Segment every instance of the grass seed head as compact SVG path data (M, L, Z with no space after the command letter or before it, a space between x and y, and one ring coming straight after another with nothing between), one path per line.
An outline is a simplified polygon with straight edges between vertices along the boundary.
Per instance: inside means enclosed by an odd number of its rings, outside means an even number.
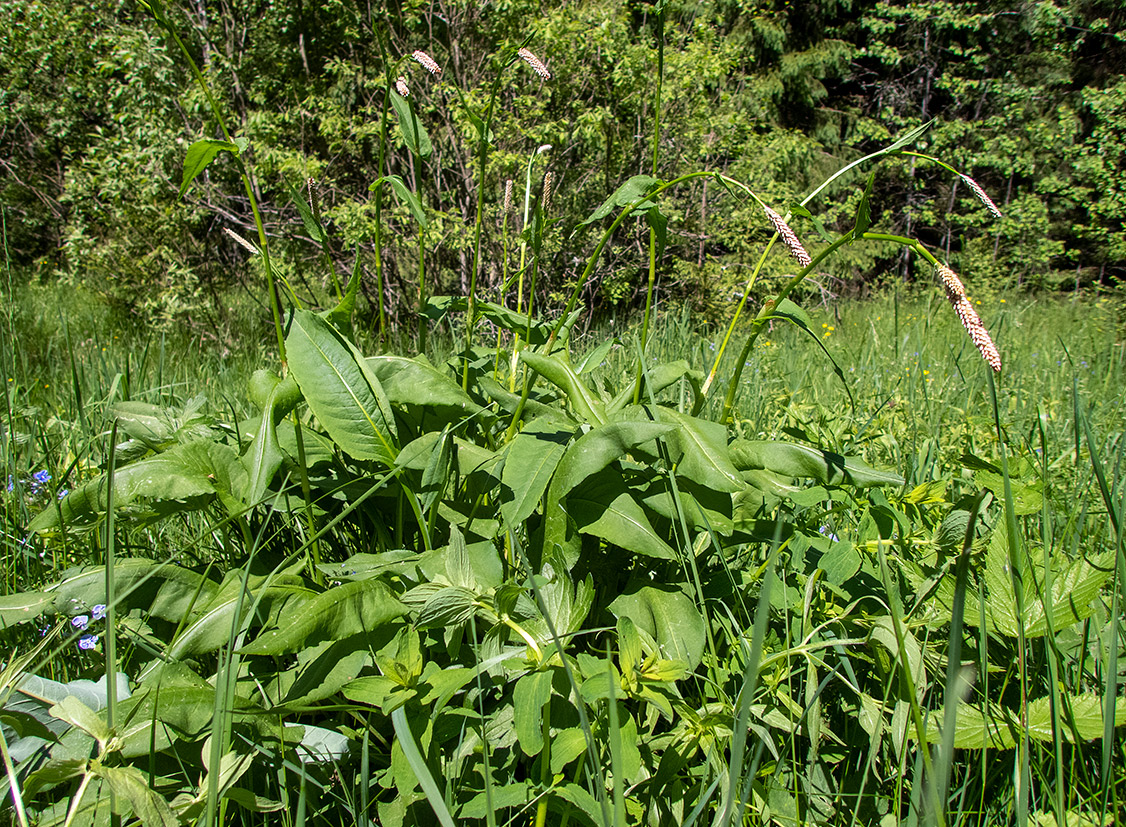
M550 72L542 61L534 54L526 48L520 48L517 55L522 59L544 80L550 80L552 76Z
M402 97L409 97L410 93L406 78L403 76L399 76L395 82L395 87L398 94Z
M808 267L811 263L811 257L800 242L795 233L776 211L768 207L764 207L767 216L794 258L804 267Z
M424 51L420 50L415 50L412 54L413 59L415 60L434 76L440 78L442 74L442 69L433 58Z
M993 201L979 184L974 179L961 173L960 178L971 190L974 194L988 209L996 218L1002 218L1002 214Z

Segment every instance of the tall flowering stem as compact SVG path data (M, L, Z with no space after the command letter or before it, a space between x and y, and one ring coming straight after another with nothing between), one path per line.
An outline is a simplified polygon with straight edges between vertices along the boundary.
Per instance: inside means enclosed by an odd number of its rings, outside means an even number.
M279 291L270 257L267 237L249 170L239 154L232 153L251 208L259 240L258 246L267 278L268 288L280 359L284 368L287 362ZM191 54L168 18L162 0L141 0L141 4L152 14L156 22L175 42L186 60L193 76L204 95L226 141L234 144L234 139L228 130L222 114L206 80Z
M462 387L467 391L469 384L469 364L476 318L476 286L480 268L481 239L484 211L484 199L489 139L494 109L500 83L505 71L519 60L524 60L543 78L549 78L550 74L539 60L527 50L525 44L505 61L495 75L484 117L478 121L478 182L477 205L474 234L474 251L467 310L462 377ZM541 72L523 53L527 53L542 68Z

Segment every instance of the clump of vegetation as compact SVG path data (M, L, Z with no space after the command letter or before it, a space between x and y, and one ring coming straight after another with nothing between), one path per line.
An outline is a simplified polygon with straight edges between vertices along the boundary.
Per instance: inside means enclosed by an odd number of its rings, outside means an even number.
M121 819L146 824L315 823L695 823L1102 823L1119 808L1122 626L1121 433L1098 440L1076 378L1069 423L1004 389L1035 380L1036 367L1007 353L1022 333L985 326L961 279L916 237L881 231L873 216L874 172L849 200L852 225L834 235L811 210L847 174L904 158L965 174L911 148L929 129L924 124L829 176L781 214L752 186L714 168L658 179L663 38L659 33L652 172L626 179L580 225L601 234L554 306L535 307L553 225L549 182L533 197L536 152L524 160L524 222L511 246L503 216L503 281L485 289L484 198L462 248L470 263L465 295L432 295L426 275L432 220L416 178L385 174L372 184L377 251L388 188L417 225L416 348L365 352L353 326L362 270L339 279L316 185L290 191L294 207L324 262L323 292L296 284L265 229L248 139L231 129L163 3L142 3L182 52L222 134L187 147L181 192L224 157L238 170L253 232L237 236L264 274L277 354L249 377L246 399L220 416L193 392L174 405L140 401L129 362L104 385L105 420L88 413L76 352L71 348L72 420L47 422L8 393L3 442L11 489L4 500L6 584L0 615L13 654L0 676L6 787L15 823L75 825ZM940 362L912 363L890 378L859 357L838 365L825 342L844 321L818 328L794 292L840 252L869 242L911 251L937 274L922 319L894 317L890 335L898 356L944 329ZM707 180L774 232L754 258L732 317L709 341L688 334L689 316L652 323L661 250L669 236L668 193ZM649 239L645 313L637 331L578 345L586 295L600 259L628 221L641 219ZM500 90L516 68L545 83L553 73L528 40L498 50L487 96L454 90L470 141L477 190L484 193L497 154ZM436 79L445 72L427 51L386 61L377 153L388 151L392 126L418 172L434 148L405 75L412 60ZM793 334L816 341L822 352L778 373L784 389L767 396L760 373L780 367L774 351ZM741 326L768 262L798 263ZM427 358L427 332L442 321L458 348L445 358ZM1086 382L1112 383L1122 354L1109 348ZM800 401L804 385L829 381L837 408ZM795 219L819 229L817 242L798 236ZM394 321L381 316L380 337L391 339Z

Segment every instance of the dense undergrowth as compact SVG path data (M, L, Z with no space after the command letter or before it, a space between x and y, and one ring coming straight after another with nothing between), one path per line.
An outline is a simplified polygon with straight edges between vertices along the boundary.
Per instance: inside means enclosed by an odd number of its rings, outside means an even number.
M565 412L525 430L492 465L486 447L466 439L466 416L431 403L430 443L417 460L395 461L416 488L417 509L321 447L325 438L303 424L312 508L302 508L292 427L277 430L287 468L252 511L223 504L229 493L173 490L194 480L181 466L160 493L123 479L130 454L183 461L192 446L249 444L260 431L244 388L255 361L182 342L72 325L46 352L28 346L53 314L6 329L18 361L7 366L5 553L6 690L5 735L30 818L61 823L85 772L93 774L73 824L107 819L110 785L122 809L149 823L194 822L211 794L244 823L430 822L438 800L458 823L492 815L501 824L544 806L546 823L682 823L733 802L752 823L870 823L927 814L932 781L917 744L926 739L933 766L951 755L942 801L950 823L1014 823L1022 761L1032 816L1087 824L1116 811L1123 742L1099 707L1115 678L1114 526L1095 471L1100 465L1112 504L1122 500L1122 356L1111 302L991 297L985 315L1007 360L999 397L1017 531L1027 574L1021 612L1007 569L1004 479L984 366L941 300L919 295L813 309L811 327L841 365L853 400L805 332L777 324L752 352L736 406L729 460L752 494L709 503L677 454L669 455L683 513L660 506L660 475L645 479L641 438L671 434L666 425L623 418L575 431ZM571 537L573 564L543 546L552 483L529 482L545 465L557 475L573 466L579 439L621 437L623 423L645 431L611 463L613 486L639 500L653 532L634 539L594 519ZM113 456L121 500L112 548L100 523L62 533L27 533L28 522L55 523L57 495L98 479ZM669 310L656 325L649 351L655 363L709 364L717 336ZM596 388L627 382L633 371L633 327L575 337L575 364L601 342L616 342L583 377ZM965 672L951 752L937 737L949 690L949 651L958 640ZM803 447L787 475L756 470L751 446L778 439ZM111 639L122 681L110 740L103 681ZM419 423L412 396L391 401L402 427ZM671 412L692 398L688 380L664 392ZM108 625L105 561L112 554L117 595ZM951 636L951 605L962 594L965 631ZM968 523L974 535L959 589L957 564ZM231 466L200 458L194 484ZM868 466L834 465L821 450L864 458ZM220 738L226 776L205 776ZM70 694L101 715L56 705ZM68 507L63 520L77 522L87 513ZM513 534L504 510L518 507Z
M357 314L363 268L338 273L315 181L290 193L302 238L323 256L323 278L295 280L259 207L248 137L231 133L164 4L152 0L143 5L184 55L223 135L187 147L180 190L187 191L218 157L238 171L254 231L236 242L254 259L267 326L260 335L125 332L45 286L6 284L3 363L4 577L0 630L10 654L0 675L6 819L22 824L507 824L1106 824L1122 812L1123 534L1122 330L1114 297L1077 295L1069 302L975 293L918 238L883 231L868 182L844 196L847 229L827 227L809 210L854 170L918 163L978 188L959 168L914 148L930 128L924 123L820 181L779 215L754 187L714 168L658 179L660 120L655 118L651 173L627 178L578 227L590 247L557 293L538 290L552 236L551 179L532 182L539 149L526 158L522 221L501 215L500 283L485 280L484 203L461 250L469 265L464 293L434 296L425 269L430 214L407 178L387 173L371 183L378 229L385 189L419 228L410 325L399 325L379 299ZM740 205L764 239L731 304L703 319L661 303L659 254L675 224L668 193L705 180ZM907 251L927 269L928 289L820 308L809 284L869 244ZM644 313L627 325L593 325L583 302L602 254L635 229L648 259ZM551 74L524 42L493 55L491 95L459 97L479 186L492 170L496 92L511 71ZM391 128L418 164L434 149L422 119L389 71L380 115L381 157ZM436 74L430 56L403 56Z

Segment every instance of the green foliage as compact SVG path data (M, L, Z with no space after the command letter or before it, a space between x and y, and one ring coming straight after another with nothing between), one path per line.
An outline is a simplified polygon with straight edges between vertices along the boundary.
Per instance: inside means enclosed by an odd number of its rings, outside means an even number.
M594 66L551 85L516 33L527 7L437 18L420 8L368 19L353 8L224 10L244 25L245 49L188 48L177 11L142 3L188 64L197 85L184 110L224 136L195 140L164 184L245 218L273 317L279 372L255 360L244 394L221 382L222 413L164 391L140 402L132 369L104 371L95 409L82 388L87 356L67 344L68 416L44 420L15 363L0 433L10 482L4 501L6 571L0 618L17 654L0 675L5 777L22 822L93 823L115 814L148 825L255 821L279 809L296 823L512 821L597 823L784 822L1024 820L1031 805L1060 817L1109 810L1119 779L1110 765L1126 713L1118 702L1122 566L1120 409L1099 420L1113 432L1098 446L1080 393L1107 391L1121 372L1120 351L1104 346L1073 377L1070 430L1042 410L1064 398L1026 390L1057 341L1017 360L1021 311L997 312L1004 362L981 363L989 335L952 273L941 275L958 317L928 304L915 316L814 323L799 292L815 272L908 254L937 266L922 168L972 189L955 131L888 104L904 128L847 164L847 130L875 139L878 123L821 107L850 68L849 9L826 3L800 13L721 4L600 7L599 35L556 40ZM747 267L736 314L707 351L686 313L679 330L601 338L583 355L580 297L623 290L629 227L649 225L648 309L661 257L683 255L688 217L707 184L725 207L697 256ZM363 161L334 179L372 200L334 213L289 182L315 163L281 147L293 136L283 84L242 85L295 39L319 142ZM366 243L375 261L377 311L417 307L420 347L430 319L464 335L461 351L435 358L370 348L355 323ZM897 37L936 25L980 75L983 15L951 4L934 13L882 4L859 28L892 22L871 59L901 68ZM571 153L585 139L603 150L606 180L578 180L563 209L530 175L545 139ZM753 58L763 72L732 94L744 143L697 152L718 82ZM525 171L524 224L487 238L486 206L500 179ZM392 54L438 20L457 86ZM891 342L896 355L937 353L887 372L859 353L831 354L837 328ZM272 241L262 206L283 193L306 240ZM654 171L639 176L622 128L653 122ZM1015 773L998 776L954 749L1010 751ZM1036 268L1066 250L1047 235L1028 241L1021 260ZM1026 222L1010 232L1051 224L1051 202L1024 193ZM94 194L107 168L142 156L115 150L86 164ZM334 215L351 216L343 238L356 257L344 292ZM959 85L945 56L927 64L939 96ZM1029 33L1052 43L1062 24L1043 6ZM818 343L817 358L789 362L791 333ZM370 65L342 52L370 24ZM888 181L908 191L905 219L887 208ZM544 19L543 30L592 23L586 11ZM125 678L98 689L71 680L101 671ZM657 40L659 93L650 97L652 37ZM742 328L745 304L764 289L770 295ZM1061 86L1064 66L1047 62L1044 84ZM569 272L558 260L582 249L586 264ZM600 121L583 123L578 111L593 98ZM959 254L987 255L971 232ZM1046 782L1029 789L1034 753ZM465 296L428 294L461 281ZM132 272L118 298L146 284ZM418 225L384 246L384 232Z

